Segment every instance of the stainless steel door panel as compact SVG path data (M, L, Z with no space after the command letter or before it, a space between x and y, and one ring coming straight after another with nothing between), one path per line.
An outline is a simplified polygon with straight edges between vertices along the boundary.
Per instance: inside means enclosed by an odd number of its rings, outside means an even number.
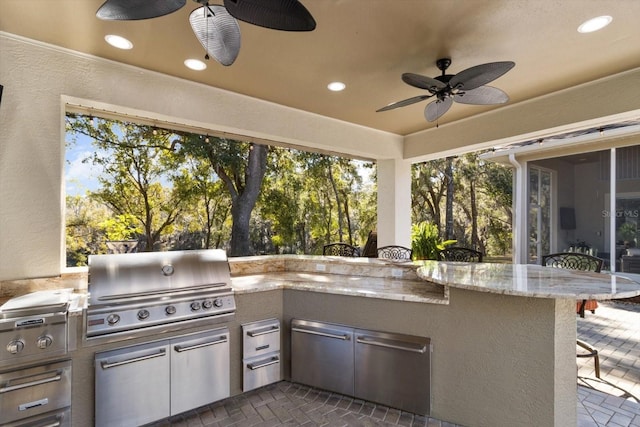
M280 381L281 377L281 367L279 353L274 353L266 357L260 356L250 359L243 359L243 391L245 392L251 390L276 382Z
M229 332L227 328L220 328L182 338L171 340L171 397L170 401L171 415L175 415L186 411L230 396L230 367L229 344Z
M354 396L354 360L353 329L345 326L333 324L294 319L291 323L291 377L293 381L348 395Z
M36 416L2 425L4 427L71 427L71 408L66 408L66 409L59 411Z
M170 348L168 340L156 343L140 345L95 354L95 422L97 427L117 427L137 426L161 419L169 416L170 358Z
M0 425L10 422L67 407L71 405L71 361L64 361L0 374Z
M417 414L428 415L430 411L431 390L430 386L431 372L431 346L429 338L356 329L355 334L356 343L355 348L355 395L362 399L383 404Z
M242 325L243 333L243 358L251 358L270 353L280 351L280 323L278 319L271 319Z

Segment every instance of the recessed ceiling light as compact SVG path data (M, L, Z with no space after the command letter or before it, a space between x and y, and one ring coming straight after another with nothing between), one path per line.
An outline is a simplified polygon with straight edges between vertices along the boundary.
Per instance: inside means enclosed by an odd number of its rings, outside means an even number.
M133 45L130 41L123 37L116 35L106 35L105 40L111 45L117 48L122 49L129 50L127 49L132 49Z
M207 68L207 66L204 62L197 59L188 59L184 61L185 66L193 70L199 71L203 70Z
M578 32L583 33L588 33L597 31L609 25L612 21L612 17L607 15L599 16L588 20L582 23L578 28Z
M329 90L337 92L340 91L344 90L346 87L346 85L344 83L340 82L330 82L327 87Z

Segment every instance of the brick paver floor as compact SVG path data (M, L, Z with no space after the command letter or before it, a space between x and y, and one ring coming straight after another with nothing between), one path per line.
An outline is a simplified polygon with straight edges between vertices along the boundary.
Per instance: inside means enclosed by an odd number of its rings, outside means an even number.
M594 363L592 358L578 359L578 427L605 426L610 427L629 426L640 427L640 304L621 302L602 302L594 314L587 312L584 318L578 318L577 336L599 351L601 373L599 381L595 376Z

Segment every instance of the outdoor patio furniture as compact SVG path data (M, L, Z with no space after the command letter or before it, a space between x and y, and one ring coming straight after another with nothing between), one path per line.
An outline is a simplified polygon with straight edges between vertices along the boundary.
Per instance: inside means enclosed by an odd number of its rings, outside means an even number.
M375 258L377 255L376 247L377 249L377 231L370 231L366 242L363 248L361 257L368 257Z
M377 254L378 258L386 259L394 261L410 261L412 254L412 249L403 246L393 245L387 245L389 246L384 246L377 249Z
M470 248L462 247L458 247L452 246L439 251L438 256L439 260L444 261L472 262L482 262L483 256L481 252Z
M633 255L631 255L628 249L628 254L621 257L621 271L629 273L640 273L640 253L636 254L637 249L634 249Z
M356 257L360 257L360 252L359 248L349 244L345 243L331 243L323 247L323 255L334 256Z
M544 255L541 260L541 264L545 266L584 271L600 272L602 268L604 261L601 259L590 255L577 252L562 252L552 254ZM594 314L598 303L594 300L583 300L577 302L576 311L583 318L586 310L592 311Z
M551 267L575 270L586 271L600 272L604 261L602 259L586 254L574 252L564 252L552 254L544 255L541 260L541 265ZM586 353L577 353L577 357L581 358L585 358L589 357L594 358L595 372L596 377L600 379L600 367L598 351L585 342L577 339L577 345L586 351ZM586 308L594 313L598 303L594 300L583 300L577 302L577 312L583 319L585 315ZM593 302L588 306L589 301Z

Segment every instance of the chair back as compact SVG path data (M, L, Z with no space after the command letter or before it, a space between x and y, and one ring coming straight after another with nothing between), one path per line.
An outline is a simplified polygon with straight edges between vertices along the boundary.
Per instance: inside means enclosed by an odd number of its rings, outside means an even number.
M376 249L377 247L377 231L370 231L366 242L363 248L361 256L364 257L371 257L375 258L377 255Z
M438 252L438 256L439 260L444 261L469 262L482 262L483 256L481 252L473 249L462 247L454 247L452 246Z
M356 257L360 256L359 248L346 243L331 243L323 247L323 255L334 256Z
M377 257L382 259L386 259L394 261L407 261L411 260L412 253L412 249L406 247L395 245L387 245L389 246L384 246L377 249Z
M541 265L551 267L567 269L585 271L600 272L604 262L602 259L586 254L571 252L564 252L560 253L555 253L542 256Z

